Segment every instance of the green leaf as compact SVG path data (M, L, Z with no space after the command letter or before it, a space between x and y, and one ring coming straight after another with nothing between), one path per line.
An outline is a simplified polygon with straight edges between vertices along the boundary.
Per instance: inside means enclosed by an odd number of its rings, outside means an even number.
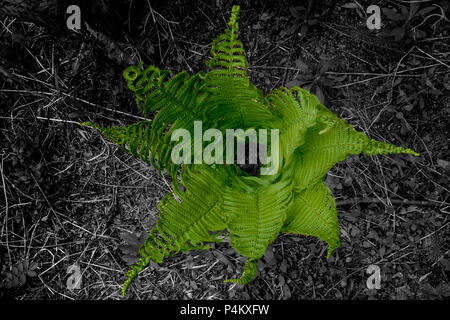
M277 121L274 127L279 129L280 152L287 162L295 149L304 144L306 131L316 123L317 107L320 103L316 96L307 91L296 86L289 89L283 87L275 90L265 98L272 107L277 116Z
M223 171L206 166L190 166L185 168L182 173L182 182L186 189L186 192L180 192L176 194L179 200L176 200L171 194L167 194L161 201L159 205L160 213L160 218L157 224L157 229L159 233L169 237L172 246L180 248L188 242L195 246L210 241L217 242L217 234L210 235L208 231L222 231L225 227L225 217L222 213L223 208L222 189L226 178Z
M245 129L250 128L260 128L273 118L267 106L264 103L264 98L262 92L251 83L247 75L248 65L244 48L242 43L238 38L238 20L239 7L234 5L229 24L230 29L226 29L224 34L221 35L212 42L211 59L207 62L207 66L212 69L205 75L205 84L203 91L208 94L208 98L203 101L202 107L205 111L205 115L207 119L219 119L216 128L220 130L224 129L237 128Z
M283 227L282 232L291 233L310 236L314 236L328 243L328 250L327 257L329 257L334 250L340 246L338 220L335 202L328 187L322 182L320 182L296 195L292 204L287 213L286 225Z
M223 282L231 282L239 284L246 284L250 282L255 278L257 271L257 260L252 259L248 259L245 264L245 267L242 275L241 278L235 279L228 279Z
M225 217L221 214L223 199L220 191L225 181L225 176L223 170L219 170L203 165L185 167L182 173L182 181L187 191L176 193L177 200L171 193L166 195L159 204L160 216L156 226L152 229L148 238L139 250L141 257L137 263L127 273L128 278L121 289L124 295L128 286L143 268L152 260L157 263L161 263L164 258L185 251L196 249L207 249L203 242L221 242L218 236L220 231L225 228ZM216 231L211 235L209 231Z
M307 132L305 138L307 142L297 150L296 163L294 176L295 184L294 189L298 192L304 189L322 179L329 170L338 162L346 159L349 154L357 154L361 152L369 140L365 134L355 130L343 120L339 119L328 112L324 113L322 108L322 114L323 120ZM327 115L329 120L324 120Z
M292 198L292 189L287 181L282 181L275 183L262 184L255 186L243 184L238 187L226 187L223 194L224 204L223 208L224 214L228 220L227 228L230 233L230 242L233 248L242 255L254 259L259 259L264 253L268 245L273 242L278 235L283 224L285 217L286 210L289 205Z

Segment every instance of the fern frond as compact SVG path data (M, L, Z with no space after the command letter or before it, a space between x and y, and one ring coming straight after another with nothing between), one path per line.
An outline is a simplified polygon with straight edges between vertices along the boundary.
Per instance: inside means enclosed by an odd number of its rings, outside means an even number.
M369 156L381 154L385 155L398 153L409 154L416 156L420 156L420 154L411 149L395 146L395 145L372 139L370 139L367 145L364 147L363 152Z
M233 128L240 128L244 129L253 128L264 128L273 117L266 104L261 90L257 89L250 81L247 75L248 65L245 51L242 43L238 38L238 31L239 26L238 22L239 6L234 6L232 10L232 14L228 25L230 29L226 29L224 34L221 35L213 41L211 51L211 59L205 64L212 69L205 75L205 86L203 91L211 95L205 102L205 111L208 118L213 118L218 119L217 127L219 130Z
M238 23L240 7L238 6L233 6L231 16L228 23L229 29L225 29L225 33L216 38L212 43L211 54L211 59L205 64L213 70L206 76L210 83L214 83L211 79L221 75L225 79L235 78L248 79L247 74L248 64L244 48L242 42L238 39L239 27Z
M290 89L284 87L275 90L265 98L270 104L277 118L276 124L274 126L279 129L281 153L287 163L296 148L304 144L306 130L316 124L317 111L317 107L320 103L317 97L305 90L296 86Z
M142 72L142 65L127 68L124 72L124 76L128 83L129 88L135 92L136 98L138 105L142 110L144 116L148 117L151 114L157 112L152 122L150 131L148 135L148 143L151 147L153 157L152 162L160 171L165 169L169 172L174 173L178 169L178 165L172 166L171 153L176 143L170 139L171 136L174 131L181 128L189 131L193 137L193 124L195 120L203 121L206 127L209 123L202 109L201 103L206 95L201 89L204 84L204 82L200 74L191 76L186 72L182 72L168 80L169 72L161 70L154 66L150 66Z
M328 250L327 257L330 257L333 251L340 246L338 220L335 202L328 187L322 182L320 182L296 195L294 200L287 212L287 218L284 226L281 231L287 233L291 233L303 235L314 236L328 243Z
M182 245L188 240L193 246L204 242L217 241L216 234L210 235L208 231L222 231L226 226L225 221L226 217L222 213L223 208L222 189L225 182L226 176L223 175L223 171L206 166L189 166L183 170L181 178L186 190L183 194L179 194L180 202L176 200L170 195L166 196L159 204L160 214L160 219L157 225L158 233L167 235L172 238L172 242L178 246Z
M301 146L295 151L296 153L295 184L294 188L297 193L320 180L335 164L346 159L351 154L358 154L363 152L369 155L397 153L405 153L419 156L415 151L390 144L370 139L362 132L356 130L344 120L337 117L323 105L318 105L318 123L306 132L305 139L309 142Z
M161 70L155 66L150 66L143 70L142 69L143 65L142 61L139 65L135 66L130 66L123 71L123 76L127 82L128 87L131 91L135 92L136 100L137 105L142 109L143 115L147 116L148 111L151 111L143 107L145 106L148 94L152 92L153 89L157 89L153 92L158 92L158 88L160 88L163 84L163 83L170 74L171 71Z
M228 279L223 281L226 282L230 282L244 285L250 282L255 278L257 271L257 261L259 260L253 259L248 259L245 263L244 270L241 277L236 279Z
M150 157L152 146L149 139L149 133L151 125L151 121L141 121L128 126L103 126L95 123L87 122L80 123L80 125L87 126L97 129L103 136L119 146L125 151L137 158L138 158L147 163L153 165Z
M202 248L206 250L205 242L219 242L223 240L216 237L226 226L225 217L222 213L223 207L223 201L221 191L226 178L224 170L216 169L202 165L184 167L181 179L186 189L185 193L178 193L179 200L175 199L171 194L167 194L159 203L160 216L156 226L152 230L148 239L140 249L141 258L137 264L130 269L126 286L131 282L130 277L134 279L151 260L159 264L166 257L185 251Z
M349 154L358 154L363 151L368 142L367 136L363 133L357 131L343 120L339 119L332 127L328 127L324 124L319 124L311 128L306 134L305 138L308 142L300 147L296 152L297 154L296 158L297 164L295 169L295 191L299 192L323 178L328 171L338 162L346 159ZM325 128L329 129L324 132Z
M232 187L225 187L223 194L223 208L224 214L228 219L227 228L230 233L230 242L233 248L242 255L254 259L259 259L264 253L267 247L278 235L286 215L286 211L292 198L292 190L289 180L283 180L267 184L262 184L256 187L251 185L244 186L233 184Z

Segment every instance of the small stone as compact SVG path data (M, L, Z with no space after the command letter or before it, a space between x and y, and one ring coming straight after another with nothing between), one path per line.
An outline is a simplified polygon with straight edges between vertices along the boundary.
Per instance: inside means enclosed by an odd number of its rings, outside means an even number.
M447 168L450 169L450 162L446 160L440 159L437 160L437 165L442 168L447 169Z

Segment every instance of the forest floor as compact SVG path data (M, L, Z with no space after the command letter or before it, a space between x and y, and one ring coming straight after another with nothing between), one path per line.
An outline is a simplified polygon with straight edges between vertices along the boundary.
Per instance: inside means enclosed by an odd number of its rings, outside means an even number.
M362 1L335 1L332 9L325 6L313 9L308 15L292 1L219 1L178 2L170 6L155 4L142 10L143 15L124 27L130 31L127 36L117 36L118 48L93 34L72 32L56 37L43 28L6 17L0 18L0 145L1 149L0 194L0 298L27 299L425 299L450 298L450 98L450 1L425 2L417 12L390 1L382 1L382 30L369 30L366 26L366 4ZM158 175L154 169L125 153L94 130L76 124L85 121L122 125L137 121L141 115L122 75L127 61L143 61L174 72L205 70L212 40L224 31L233 4L241 4L240 36L248 55L250 81L267 93L280 86L300 84L320 97L331 110L370 137L419 151L421 155L353 156L333 168L325 180L337 201L342 244L330 258L326 259L326 244L316 238L290 235L280 235L259 262L257 279L245 286L223 283L224 279L239 276L245 261L225 242L214 245L210 251L193 251L168 258L161 264L151 264L130 287L125 298L120 290L130 264L136 260L138 247L158 219L158 202L170 189L167 177ZM381 268L381 289L369 289L367 269L371 264ZM72 289L73 282L77 266L82 274L79 288Z

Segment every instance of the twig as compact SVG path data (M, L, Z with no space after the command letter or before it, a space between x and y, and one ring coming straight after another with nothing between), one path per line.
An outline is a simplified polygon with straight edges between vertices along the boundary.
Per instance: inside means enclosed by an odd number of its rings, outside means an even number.
M422 241L427 238L438 232L450 224L450 222L447 222L447 223L440 227L440 228L429 234L424 236L425 237L420 238L419 241Z
M9 248L8 237L8 199L7 195L5 182L3 170L4 167L3 162L3 156L4 154L2 152L1 168L0 173L1 173L3 188L4 195L5 201L5 217L4 221L5 221L4 225L6 232L6 244L8 255L8 257L10 265L12 264L10 252ZM3 227L2 229L2 236L3 234Z
M365 204L380 203L380 199L370 198L357 198L355 199L351 199L339 201L336 201L336 205L339 206L343 206L361 204ZM402 199L390 199L390 202L393 204L409 205L428 206L436 206L437 204L430 201L406 200L408 199L400 200Z
M138 119L147 121L151 121L149 119L124 112L117 110L115 110L105 107L99 105L83 99L81 98L75 97L71 95L64 92L59 92L59 94L61 94L65 96L86 104L92 106L112 112L118 113L124 115ZM4 92L21 93L42 96L52 96L56 94L56 93L47 92L41 91L15 90L17 89L0 89L0 92Z
M445 66L450 69L450 66L447 64L438 59L431 55L421 49L417 47L415 48L427 56L431 59Z
M57 122L70 123L75 124L79 124L79 122L68 120L59 119L51 118L47 118L36 116L35 118L39 120L44 120ZM0 119L11 120L29 120L31 119L22 118L18 118L6 117L0 116Z

